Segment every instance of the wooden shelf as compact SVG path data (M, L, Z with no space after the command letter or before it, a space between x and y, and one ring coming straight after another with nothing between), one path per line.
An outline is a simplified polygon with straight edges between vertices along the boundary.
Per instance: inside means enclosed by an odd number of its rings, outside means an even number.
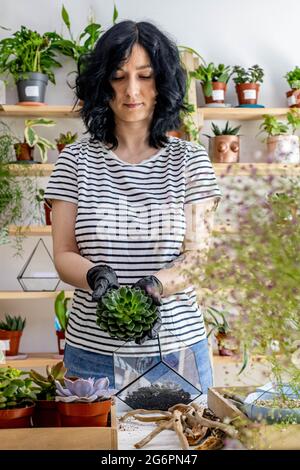
M285 176L289 175L294 176L295 174L300 175L300 164L263 163L248 163L235 163L231 164L223 163L214 163L213 166L217 176L227 175L244 176L250 175L254 173L261 176L271 175L278 176L282 175ZM15 176L50 176L54 168L54 164L10 164L10 169Z
M214 108L204 107L202 108L198 107L198 113L200 121L207 120L246 120L258 120L262 119L262 114L270 114L274 116L284 116L291 108Z
M30 106L12 105L8 105L2 104L0 107L0 117L46 117L75 118L79 117L78 107L74 108L70 105L43 105L35 106L37 105Z
M0 300L20 300L43 299L53 299L57 296L60 291L32 291L28 292L20 291L0 291ZM73 297L73 291L65 291L65 296L69 298Z
M17 368L37 368L46 367L47 364L51 366L62 360L62 355L61 357L56 353L52 353L28 353L28 357L24 359L17 359L11 360L7 355L5 364L0 364L1 367L9 366Z

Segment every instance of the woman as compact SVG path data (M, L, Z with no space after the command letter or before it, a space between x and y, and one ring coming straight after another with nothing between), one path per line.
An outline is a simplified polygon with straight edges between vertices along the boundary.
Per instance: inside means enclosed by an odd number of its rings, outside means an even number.
M76 288L69 319L64 360L69 374L86 378L107 376L114 385L113 353L119 348L140 365L156 360L159 352L156 336L162 322L160 340L166 353L189 347L193 350L203 393L213 383L202 313L197 305L195 291L181 271L191 266L196 255L203 254L207 247L214 211L221 196L210 161L204 147L173 137L167 137L166 132L179 126L179 112L185 110L184 101L187 74L181 66L177 46L153 24L146 22L123 21L110 28L99 40L93 52L80 63L76 86L77 98L83 101L81 114L90 136L66 147L59 157L48 184L45 197L52 206L52 220L54 263L61 279ZM96 303L106 291L121 285L135 285L144 290L159 307L161 319L142 339L141 344L123 344L120 340L112 338L96 325Z

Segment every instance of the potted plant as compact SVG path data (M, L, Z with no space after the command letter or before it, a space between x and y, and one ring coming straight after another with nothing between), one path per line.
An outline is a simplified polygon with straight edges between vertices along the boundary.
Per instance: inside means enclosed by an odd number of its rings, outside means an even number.
M108 416L110 412L112 403L112 396L116 391L109 388L109 381L107 377L96 379L91 378L87 379L77 378L72 379L64 377L64 386L58 381L56 381L56 398L58 410L60 414L62 426L68 427L81 426L101 426L106 427L108 423Z
M299 137L293 134L300 126L300 115L296 109L291 109L286 115L287 123L280 121L274 116L266 114L262 116L264 119L260 126L261 131L259 134L263 132L267 133L267 149L268 155L267 160L268 162L289 163L299 163L300 159L299 152Z
M206 135L209 139L209 151L210 157L213 162L220 163L230 163L239 162L240 141L240 137L238 133L241 127L242 126L232 127L230 126L227 120L225 127L221 130L216 124L212 123L212 130L215 136Z
M190 72L191 77L195 78L201 82L206 105L207 104L214 103L224 103L225 95L227 87L228 82L232 73L231 67L220 64L217 66L210 62L208 65L201 64L196 70Z
M6 314L5 316L5 320L0 321L0 340L9 340L9 350L5 351L7 356L17 356L19 351L19 347L20 341L24 328L26 324L26 319L19 316L13 316Z
M279 179L271 175L264 177L257 177L254 170L244 185L232 179L227 190L236 192L236 204L228 209L227 217L235 216L234 231L220 233L206 252L206 261L202 255L189 270L189 280L197 287L198 298L202 305L212 302L222 304L222 308L234 308L236 314L232 332L239 342L244 353L243 369L248 357L255 355L263 356L270 369L265 381L272 384L267 387L258 387L273 394L264 405L260 404L265 410L264 417L287 420L287 413L282 410L289 410L289 416L293 421L300 418L299 402L300 394L300 363L299 359L300 327L299 305L300 293L300 255L299 251L300 235L300 190L298 178L288 177Z
M237 343L235 339L231 334L231 329L227 320L226 319L226 315L228 315L228 312L219 310L211 306L206 309L205 316L205 323L211 327L207 336L208 338L213 331L217 342L218 350L220 356L232 356L236 354L238 347Z
M236 85L236 90L238 97L239 106L250 105L256 105L258 97L260 87L259 83L263 83L264 71L260 66L256 64L246 69L240 66L233 66L233 80Z
M17 161L23 163L36 163L33 159L33 152L35 144L39 150L42 164L47 162L47 155L48 149L55 150L55 145L48 140L43 137L40 137L37 133L33 128L37 126L51 127L55 125L55 121L51 119L41 118L35 119L29 119L25 120L24 139L23 143L20 141L14 145Z
M67 327L69 312L67 308L68 303L70 299L65 298L65 292L61 291L56 297L54 307L55 305L55 311L56 319L55 323L56 327L56 333L57 337L59 354L62 355L64 354L65 340L65 332Z
M52 225L52 218L51 220L52 211L50 207L48 206L44 200L44 198L45 190L41 188L37 190L36 198L37 202L43 204L45 217L45 224L48 225Z
M47 32L42 35L21 25L21 29L17 31L10 37L0 40L0 74L8 73L12 75L17 86L19 98L19 104L26 104L35 105L44 103L46 87L48 80L55 84L55 79L53 69L62 66L57 60L56 54L57 48L56 43L61 37L53 32Z
M74 143L78 137L78 134L76 133L72 134L71 131L69 131L65 133L60 133L59 137L56 140L55 138L56 144L56 146L59 152L60 153L64 148L67 145Z
M55 381L57 380L63 384L63 378L67 370L64 366L62 361L51 367L47 364L46 369L46 377L40 374L34 370L30 370L29 375L32 380L38 387L36 394L37 400L35 406L33 417L33 423L35 427L55 427L60 426L60 417L58 413L55 399L56 393L56 386Z
M300 69L297 65L294 69L286 74L285 77L291 89L290 91L286 92L287 99L288 103L288 106L292 108L295 107L300 107Z
M0 367L0 428L23 428L31 426L31 418L34 408L34 403L36 399L35 389L32 384L32 381L29 377L23 378L22 375L28 375L28 373L11 367Z

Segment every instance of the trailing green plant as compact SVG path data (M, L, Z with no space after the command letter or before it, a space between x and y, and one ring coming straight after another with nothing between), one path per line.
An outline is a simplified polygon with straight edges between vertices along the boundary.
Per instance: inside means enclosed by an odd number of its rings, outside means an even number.
M233 74L236 76L233 76L233 80L235 84L252 83L261 83L263 82L264 72L262 68L258 65L256 64L246 69L238 65L233 67Z
M65 298L65 293L66 292L62 291L56 296L54 306L55 310L55 314L60 327L61 332L62 331L66 331L67 327L69 311L68 313L68 303L70 299L69 298Z
M40 374L34 370L30 369L29 375L33 382L39 387L36 393L38 400L54 400L56 395L56 381L60 382L63 386L63 380L65 373L66 375L67 370L64 366L63 361L58 362L58 363L51 367L48 364L46 367L46 377Z
M37 126L52 127L57 123L52 119L40 118L35 119L29 119L25 120L24 137L24 142L28 144L31 147L37 146L39 150L42 163L45 163L47 160L47 154L49 149L55 150L56 148L54 144L47 139L40 137L37 133L33 128Z
M274 136L290 134L294 134L300 126L300 115L296 109L292 108L286 115L287 123L280 121L273 115L265 114L262 116L264 119L262 123L260 124L259 129L261 130L258 135L264 132L269 136Z
M8 314L5 315L5 319L4 321L0 321L0 329L10 331L23 331L24 328L26 324L26 318L22 318L21 316L12 316Z
M298 66L294 66L296 67L291 71L287 73L284 77L287 81L291 89L299 89L300 87L300 69Z
M0 409L7 409L18 408L28 406L33 404L37 397L36 398L35 388L30 377L23 378L22 376L28 376L28 373L11 367L0 367Z
M211 96L213 91L212 84L214 82L219 82L228 83L229 80L232 74L232 70L230 66L225 66L224 64L220 64L217 66L210 62L208 65L201 64L196 70L190 72L191 77L195 78L201 82L203 86L204 96Z
M157 319L157 308L153 303L151 298L144 293L141 289L127 286L123 286L118 289L111 289L103 296L98 304L96 313L97 317L96 322L101 329L109 333L110 336L125 340L140 338L145 332L149 331Z
M71 131L69 131L65 133L60 133L59 137L56 139L55 140L56 144L62 144L66 145L74 143L78 137L78 133L76 133L72 134Z
M56 57L57 48L57 42L62 39L56 32L47 32L42 35L40 33L31 30L24 26L21 26L21 29L15 32L11 37L0 40L0 74L11 74L15 82L27 78L29 72L39 72L47 75L50 81L55 84L55 78L53 70L61 66Z
M90 19L88 24L83 30L80 34L78 38L75 38L72 32L71 27L71 23L69 14L64 5L62 5L61 15L63 22L67 28L69 35L70 39L61 38L55 43L58 48L63 55L70 57L77 63L81 55L87 54L92 51L97 41L103 32L101 24L95 22L93 18ZM118 16L118 11L115 4L114 5L113 16L112 20L114 25L116 21Z
M240 125L236 127L230 127L229 122L230 121L227 121L225 127L222 129L221 129L214 123L212 123L212 131L214 134L214 136L229 135L237 135L241 127L241 125ZM211 136L204 134L205 136L210 138Z
M204 306L218 303L226 310L234 309L236 313L234 323L231 327L232 333L248 356L263 355L270 366L271 379L280 387L285 383L291 385L294 392L300 396L300 366L297 353L300 342L300 317L299 313L300 291L300 186L297 178L275 178L273 174L266 177L257 176L254 167L252 173L244 184L234 179L228 180L227 192L235 195L235 203L226 208L226 217L233 221L233 230L219 233L217 237L213 239L205 257L200 253L199 258L195 257L195 263L184 273L192 284L196 286L199 302Z

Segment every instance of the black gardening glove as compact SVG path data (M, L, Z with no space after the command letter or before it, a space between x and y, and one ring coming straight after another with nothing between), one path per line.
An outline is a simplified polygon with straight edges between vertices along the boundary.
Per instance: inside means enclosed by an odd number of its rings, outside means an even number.
M86 278L89 285L93 292L92 295L92 300L98 302L101 298L107 291L108 289L115 288L115 289L119 288L119 284L118 280L117 275L113 269L110 266L102 264L104 265L97 265L91 268L87 273Z
M148 276L141 279L135 283L133 287L137 287L144 291L152 300L155 305L158 306L162 305L161 296L163 293L163 288L162 284L156 277L152 275L153 276ZM159 307L157 310L157 319L150 330L144 332L143 336L138 338L135 340L136 344L142 344L147 340L156 338L162 323Z

